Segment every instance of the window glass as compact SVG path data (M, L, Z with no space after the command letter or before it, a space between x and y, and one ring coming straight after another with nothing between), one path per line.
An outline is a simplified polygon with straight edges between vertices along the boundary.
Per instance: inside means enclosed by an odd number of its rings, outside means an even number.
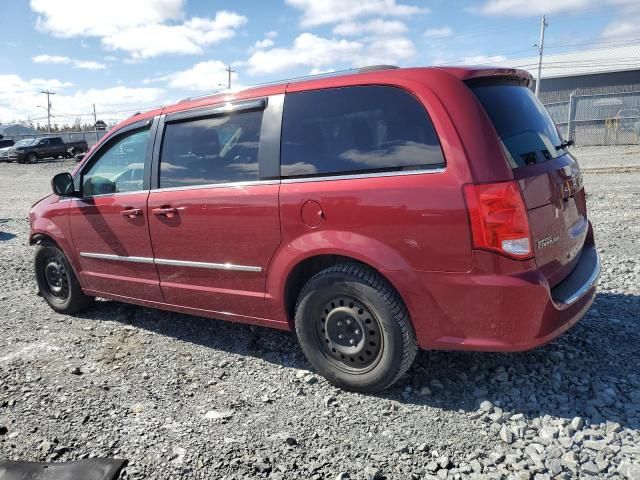
M397 88L378 86L362 86L320 90L287 94L285 98L281 154L281 176L286 177L379 171L410 170L443 166L445 162L435 130L423 106L409 94Z
M263 111L237 113L226 116L186 121L178 123L169 123L165 130L160 162L160 188L200 185L229 182L258 180L258 157L261 126Z
M83 173L83 196L87 196L143 190L144 168L145 158L149 135L149 128L139 130L123 135L93 162L87 171Z
M554 123L543 105L527 87L513 85L476 86L472 90L488 114L504 146L510 165L514 168L542 162L565 154L566 150Z

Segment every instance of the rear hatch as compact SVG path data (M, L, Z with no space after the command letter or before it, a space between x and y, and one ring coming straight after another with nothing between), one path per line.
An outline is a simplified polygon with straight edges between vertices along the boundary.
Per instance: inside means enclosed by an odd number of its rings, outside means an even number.
M499 83L491 82L470 87L488 114L499 136L506 157L520 186L528 213L531 229L536 264L553 288L570 273L577 263L588 232L588 226L585 196L580 168L576 160L568 151L546 109L527 87L513 83Z

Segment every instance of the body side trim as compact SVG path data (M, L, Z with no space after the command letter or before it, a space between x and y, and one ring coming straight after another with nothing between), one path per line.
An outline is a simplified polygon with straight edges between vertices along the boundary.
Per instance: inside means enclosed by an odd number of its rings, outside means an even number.
M88 252L80 252L80 256L87 258L106 260L162 265L199 268L234 271L255 272L261 272L263 267L255 266L238 265L229 263L214 263L206 262L186 261L170 259L156 259L149 257L122 256L111 254L107 254Z

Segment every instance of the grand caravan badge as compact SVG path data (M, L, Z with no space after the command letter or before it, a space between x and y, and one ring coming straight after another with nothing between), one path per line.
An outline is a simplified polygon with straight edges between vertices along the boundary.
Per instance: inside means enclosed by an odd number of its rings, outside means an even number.
M544 238L537 241L537 246L539 250L554 244L558 242L561 238L558 236L548 236Z

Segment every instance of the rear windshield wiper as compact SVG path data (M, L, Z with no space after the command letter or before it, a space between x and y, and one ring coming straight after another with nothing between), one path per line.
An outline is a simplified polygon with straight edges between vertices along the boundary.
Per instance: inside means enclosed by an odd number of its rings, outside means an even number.
M556 151L565 149L568 147L574 145L575 142L573 140L569 140L565 142L562 142L559 146L555 146Z

